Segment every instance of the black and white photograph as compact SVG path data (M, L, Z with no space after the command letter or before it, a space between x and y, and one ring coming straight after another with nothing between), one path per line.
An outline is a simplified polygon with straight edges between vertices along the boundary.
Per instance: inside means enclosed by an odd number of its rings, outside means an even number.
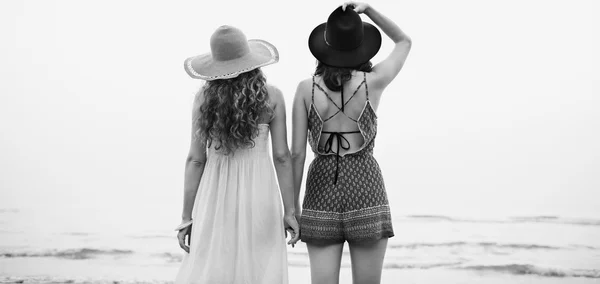
M296 2L268 0L244 1L179 0L169 1L5 0L0 3L0 283L46 284L53 283L90 284L428 284L439 283L462 284L600 284L600 2L594 0L458 1L311 0Z

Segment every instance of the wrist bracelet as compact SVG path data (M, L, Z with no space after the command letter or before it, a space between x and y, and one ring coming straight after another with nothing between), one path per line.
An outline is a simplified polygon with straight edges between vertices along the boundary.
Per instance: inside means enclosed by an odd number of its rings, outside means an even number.
M181 224L175 228L175 231L179 231L191 225L192 225L193 221L194 220L190 220L190 221L185 222Z

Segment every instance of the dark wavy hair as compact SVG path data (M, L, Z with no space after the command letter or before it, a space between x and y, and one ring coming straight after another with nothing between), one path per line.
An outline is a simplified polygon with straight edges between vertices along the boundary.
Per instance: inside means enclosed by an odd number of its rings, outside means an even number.
M364 72L372 72L372 65L371 60L358 66L353 68L337 67L329 66L317 60L317 66L315 71L315 75L320 75L328 89L336 92L341 90L343 85L351 79L352 75L352 71L356 70Z
M200 127L196 133L196 137L204 140L209 148L216 141L215 149L222 150L226 155L239 148L254 147L254 139L259 135L259 119L266 114L271 118L274 112L270 107L265 75L259 68L243 73L234 78L209 81L199 92L203 93L205 99L199 110L196 122Z

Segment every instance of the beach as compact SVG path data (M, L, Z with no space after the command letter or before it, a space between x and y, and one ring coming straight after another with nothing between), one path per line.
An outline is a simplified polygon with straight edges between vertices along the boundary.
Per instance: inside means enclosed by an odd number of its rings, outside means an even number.
M600 220L570 218L554 216L525 216L490 219L469 219L447 216L423 215L393 216L396 236L389 240L381 283L589 283L600 283ZM176 275L184 252L178 247L174 231L163 224L168 218L161 219L158 214L147 222L123 225L116 220L103 219L104 223L98 221L82 223L74 227L69 218L70 213L20 209L0 210L0 277L0 283L172 283ZM310 283L309 261L305 244L299 243L295 248L288 247L289 284ZM345 245L339 283L351 283L350 257ZM100 212L91 212L90 217Z
M395 236L388 241L381 283L535 283L600 283L600 52L600 1L393 1L373 0L368 3L397 23L415 42L400 73L373 104L377 114L377 135L374 153L383 175L391 212ZM0 283L173 283L184 253L178 245L174 229L181 221L185 165L191 140L192 108L195 96L205 83L187 76L183 64L186 59L210 51L211 32L223 24L241 28L249 39L264 39L275 45L280 55L279 62L262 68L268 83L280 89L286 106L288 144L292 145L294 115L292 109L299 83L313 77L317 61L307 46L308 36L344 1L308 1L290 8L279 1L54 1L0 1L1 60L0 115ZM288 247L289 284L310 283L310 266L305 244ZM374 69L397 48L383 31L380 50L372 59ZM341 283L352 283L348 247L342 259ZM305 171L314 156L307 147ZM368 88L377 89L377 81L370 80Z
M94 266L89 264L78 264L72 263L67 266L59 261L45 260L37 260L25 263L0 261L0 266L3 270L11 270L14 276L8 276L4 275L0 277L0 283L79 283L102 284L107 283L114 284L121 283L125 284L142 283L173 283L173 278L177 270L176 265L161 268L153 267L135 268L131 267L101 266ZM415 269L406 270L392 269L387 269L383 271L381 283L455 283L472 284L487 283L491 284L510 283L530 283L534 284L541 283L547 284L562 283L576 284L581 283L600 283L599 278L573 277L540 277L536 275L515 275L492 272L482 273L475 273L457 270ZM308 267L289 267L289 284L303 284L310 283L310 272ZM340 274L340 283L352 283L351 272L349 268L343 267ZM37 270L45 276L31 276L31 269L18 268L26 265L35 265L44 268Z

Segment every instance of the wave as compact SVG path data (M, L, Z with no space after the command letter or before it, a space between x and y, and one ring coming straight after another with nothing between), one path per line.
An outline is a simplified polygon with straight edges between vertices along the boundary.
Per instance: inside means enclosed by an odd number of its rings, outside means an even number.
M8 276L2 275L0 278L0 283L4 283L19 284L23 283L32 284L46 284L50 283L55 284L173 284L173 281L151 280L150 281L138 280L116 279L117 280L103 279L90 279L86 277L74 278L57 277L49 276Z
M432 243L417 243L395 244L391 244L387 247L398 249L416 249L421 248L448 247L471 246L487 248L516 249L533 250L557 250L566 249L568 248L554 246L531 244L505 243L507 244L491 242L471 242L458 241L454 242Z
M173 239L174 237L170 235L131 235L130 238L135 239Z
M461 264L464 262L453 262L431 263L402 263L388 262L384 264L384 269L427 269L449 267L453 267ZM301 253L295 253L291 252L290 254L297 257L288 258L288 265L294 267L309 267L308 253L305 252ZM169 263L176 263L181 262L183 258L183 254L177 254L166 252L162 253L153 255L161 258L165 258ZM350 267L350 264L344 262L340 265L343 267Z
M401 219L417 220L438 221L465 223L504 223L508 224L513 223L540 223L563 224L568 225L591 226L600 226L600 219L580 218L568 218L556 216L548 216L544 215L536 216L515 216L504 219L483 219L463 218L459 218L441 215L407 215L405 216L400 216Z
M551 268L545 268L527 264L509 264L505 265L478 265L459 267L457 268L467 270L506 273L518 275L534 275L546 277L572 277L593 278L597 279L600 278L600 270L590 269L582 269L566 270Z
M0 208L0 213L16 213L21 212L17 209L13 208Z
M600 220L596 219L582 218L564 218L556 216L518 216L514 217L510 217L509 219L514 222L521 222L521 223L525 222L530 223L548 223L565 224L571 225L594 226L600 226Z
M407 215L405 216L398 216L402 219L437 222L443 221L447 222L468 223L508 223L507 220L483 219L465 218L460 218L441 215Z
M440 215L408 215L405 217L415 219L426 219L439 220L452 221L456 221L457 219L452 218L452 217Z
M134 252L130 250L118 250L120 249L105 250L86 248L80 249L58 250L43 252L35 252L13 253L4 253L0 254L0 257L9 258L15 258L38 257L52 257L69 259L80 260L93 258L102 255L120 256L133 254Z
M443 268L454 267L458 265L462 264L462 262L443 262L441 263L384 263L384 269L422 269Z
M571 247L579 249L583 249L596 250L600 250L600 247L596 247L587 245L573 244L572 243Z
M79 232L65 232L67 233L63 233L63 235L74 236L88 236L92 235L91 233Z
M155 256L163 258L166 258L169 263L177 263L182 261L183 259L183 255L181 254L176 254L168 252L163 252L165 253L155 254Z
M492 272L519 275L531 275L543 277L576 277L600 279L600 269L583 269L549 268L541 267L531 264L482 265L478 264L465 265L465 263L472 263L472 260L464 259L457 259L456 261L440 262L415 262L397 261L384 263L384 269L394 269L407 270L420 269L424 270L433 269L456 269L480 272ZM122 257L126 257L134 254L135 251L114 249L110 250L104 250L88 248L81 249L59 250L37 253L1 253L0 257L9 258L38 257L52 257L75 260L83 260L92 258L103 255ZM178 263L182 261L183 257L183 253L178 253L164 252L152 255L164 259L169 263ZM288 259L288 265L295 267L308 267L308 256L305 257ZM465 242L451 242L453 243L429 244L416 244L425 246L438 245L445 245L450 246L470 244ZM341 266L349 266L346 262ZM493 243L483 243L492 245Z

